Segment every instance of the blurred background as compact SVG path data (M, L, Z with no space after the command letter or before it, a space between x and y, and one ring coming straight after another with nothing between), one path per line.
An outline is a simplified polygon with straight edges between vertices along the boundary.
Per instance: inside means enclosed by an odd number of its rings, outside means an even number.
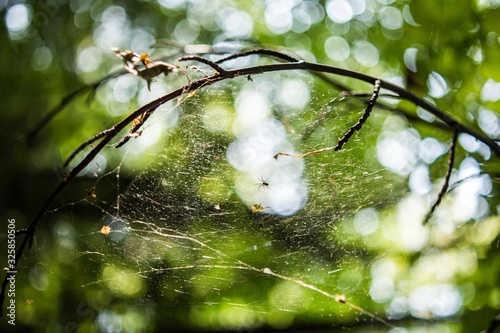
M4 314L1 326L8 332L92 332L227 331L478 332L488 328L500 311L498 157L488 146L467 134L459 134L449 190L428 222L423 223L442 186L448 167L452 132L438 117L412 104L387 95L385 90L365 126L340 150L302 157L274 156L278 151L296 155L335 145L363 113L374 86L350 78L299 71L282 71L226 80L163 104L144 125L142 134L118 149L108 145L54 202L38 226L34 247L24 252L16 273L16 326L9 325ZM137 108L190 82L214 72L202 63L176 61L182 56L193 53L215 61L231 53L257 48L275 49L297 58L353 70L403 86L468 127L498 141L500 134L500 21L500 0L417 1L403 0L307 0L229 1L223 0L96 1L64 0L19 1L0 0L0 42L2 163L0 203L5 223L0 233L3 253L7 253L7 220L15 220L16 229L26 228L65 174L64 161L81 143L118 122ZM149 54L152 60L160 59L181 67L180 72L156 77L149 90L146 81L123 71L123 63L111 48ZM279 62L269 57L254 55L221 64L231 69ZM84 150L69 166L75 166L88 150ZM128 128L115 141L127 135Z

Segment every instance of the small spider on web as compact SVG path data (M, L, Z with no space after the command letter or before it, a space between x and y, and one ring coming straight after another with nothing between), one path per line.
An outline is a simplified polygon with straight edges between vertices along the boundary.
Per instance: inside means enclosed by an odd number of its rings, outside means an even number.
M259 186L258 187L259 191L262 187L267 188L271 188L268 186L270 186L269 182L261 176L261 177L257 179L261 182L259 184L255 184Z

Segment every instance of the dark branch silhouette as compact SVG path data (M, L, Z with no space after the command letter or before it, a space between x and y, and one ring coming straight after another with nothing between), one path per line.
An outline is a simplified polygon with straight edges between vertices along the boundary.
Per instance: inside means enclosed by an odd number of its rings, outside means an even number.
M362 116L355 125L351 127L348 131L339 141L337 145L334 149L336 151L342 149L343 145L346 144L355 132L360 130L370 115L375 105L379 95L381 80L377 79L374 84L374 88L373 93L366 109Z
M457 139L458 139L458 131L454 130L453 136L450 148L450 153L447 165L447 170L444 182L440 191L435 201L427 215L424 220L424 224L427 223L430 218L434 212L441 202L444 196L447 192L451 175L453 168L455 156Z
M482 331L481 333L494 333L499 326L500 328L500 315L499 313L496 317L491 320L490 325L487 329Z

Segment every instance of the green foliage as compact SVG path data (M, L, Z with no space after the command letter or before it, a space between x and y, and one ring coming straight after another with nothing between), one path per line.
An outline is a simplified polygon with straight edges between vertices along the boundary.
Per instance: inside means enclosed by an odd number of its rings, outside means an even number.
M498 158L486 145L463 133L459 137L449 191L428 223L422 222L441 188L446 173L453 130L436 117L407 101L382 95L368 120L340 151L332 150L299 158L273 155L280 152L296 155L333 146L362 115L374 87L353 78L298 71L283 71L239 77L204 87L162 105L150 118L142 114L111 142L115 143L128 136L129 141L117 150L109 144L66 189L39 223L33 248L22 256L16 277L17 325L1 324L10 331L150 332L160 330L202 330L303 329L341 327L357 331L386 331L394 326L409 330L464 332L485 330L500 309L498 245L500 230L498 187ZM68 170L60 170L66 158L82 143L121 120L145 103L214 73L205 63L176 61L195 46L212 61L233 52L262 47L280 50L311 62L324 63L364 73L406 87L464 125L498 141L500 134L499 1L256 1L74 1L0 2L3 21L0 37L4 59L0 63L3 130L2 208L8 218L15 218L17 229L25 229ZM220 64L224 69L279 63L270 57L256 55ZM127 72L110 47L135 51ZM30 131L61 102L62 109L29 141ZM95 141L70 164L70 170L96 145ZM64 97L90 84L72 100ZM161 64L163 75L147 66Z

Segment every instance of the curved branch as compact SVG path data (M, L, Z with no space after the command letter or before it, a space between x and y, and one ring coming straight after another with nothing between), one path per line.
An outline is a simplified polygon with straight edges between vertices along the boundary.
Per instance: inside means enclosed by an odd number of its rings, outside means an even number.
M205 64L211 67L219 73L223 74L227 71L215 63L205 58L198 56L193 55L191 56L186 56L179 59L179 61L188 61L192 60L200 62Z
M349 130L339 141L337 145L334 150L338 150L342 149L343 145L348 142L348 141L352 136L355 132L360 130L368 118L375 105L379 95L381 80L377 79L374 84L374 89L371 98L365 111L363 115L354 126L352 126Z
M450 153L448 161L447 171L446 173L444 182L440 191L435 201L430 210L426 216L423 222L424 224L427 223L430 218L435 210L439 205L441 203L442 199L447 192L451 175L453 168L456 150L456 146L458 135L458 131L454 130L453 136L450 148Z
M242 57L244 57L255 54L260 55L267 55L288 62L300 62L300 60L291 56L277 51L266 49L252 49L254 50L250 50L236 53L226 57L220 59L215 62L218 63L222 63L227 61L236 59Z

